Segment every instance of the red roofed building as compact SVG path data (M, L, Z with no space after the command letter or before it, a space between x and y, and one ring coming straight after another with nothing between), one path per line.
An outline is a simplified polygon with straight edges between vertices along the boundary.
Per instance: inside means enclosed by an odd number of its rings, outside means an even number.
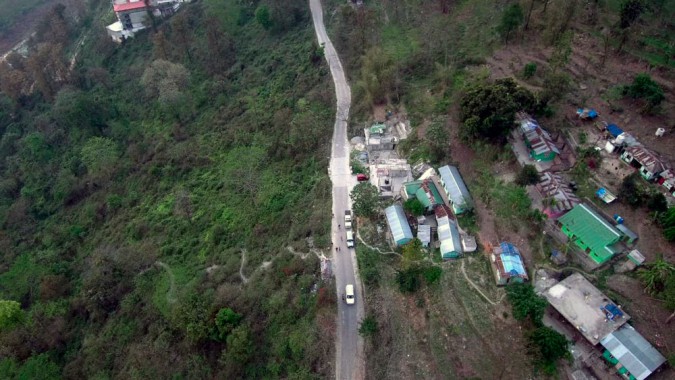
M121 42L125 39L134 36L135 32L142 30L148 27L150 22L150 13L156 17L165 17L171 15L179 8L181 3L186 2L191 0L112 0L113 9L119 21L107 26L107 31L114 41Z

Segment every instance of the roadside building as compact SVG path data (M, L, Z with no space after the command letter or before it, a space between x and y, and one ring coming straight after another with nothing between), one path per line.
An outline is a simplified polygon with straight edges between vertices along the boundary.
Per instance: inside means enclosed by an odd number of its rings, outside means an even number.
M559 175L548 172L540 173L539 182L534 186L544 199L542 212L547 215L549 219L556 219L573 208L581 202L571 189Z
M616 368L618 373L625 378L641 380L645 379L663 364L667 361L664 356L658 351L640 334L630 324L625 324L619 329L611 333L601 340L600 343L605 349L603 356L610 364Z
M629 320L630 316L593 285L580 273L574 273L550 288L542 294L557 311L594 346L611 333L617 330Z
M395 204L384 209L389 229L390 235L395 245L401 246L407 243L413 239L413 235L404 212L403 207L399 204Z
M445 260L458 258L463 254L462 246L462 242L456 221L452 219L451 211L444 205L439 205L434 211L438 226L437 229L440 246L441 259Z
M621 240L623 235L617 229L604 219L588 206L584 204L579 204L557 220L556 224L560 227L562 231L572 242L589 256L591 260L598 264L603 264L622 250L617 244Z
M543 162L553 161L560 152L548 132L541 128L537 122L530 116L523 112L517 114L517 121L525 143L530 152L531 157L537 161L545 161Z
M431 179L427 178L428 179L414 181L405 183L401 189L401 196L406 201L410 199L417 199L425 208L427 212L431 212L436 205L443 205L443 200L435 184Z
M528 280L528 277L523 260L519 251L515 246L507 242L501 242L498 246L494 247L490 257L494 272L497 285L506 285L512 283L521 283Z
M187 0L112 0L113 10L118 20L106 27L109 36L116 42L121 42L125 39L134 36L136 32L148 28L151 22L151 17L166 17L171 15Z
M398 142L398 138L389 132L387 126L381 123L377 123L369 127L364 129L365 141L368 152L384 150L394 150Z
M606 128L607 132L614 138L616 138L625 132L619 127L615 124L608 124Z
M666 165L657 154L642 146L631 146L626 148L621 155L621 159L636 169L643 178L647 180L654 180L659 174L668 169Z
M458 215L470 210L473 209L473 202L468 190L457 168L453 166L446 165L438 169L440 176L441 184L447 194L449 203L454 213Z

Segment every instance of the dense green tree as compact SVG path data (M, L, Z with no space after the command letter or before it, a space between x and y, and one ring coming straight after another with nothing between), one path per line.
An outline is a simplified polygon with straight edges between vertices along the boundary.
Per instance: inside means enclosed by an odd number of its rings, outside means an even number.
M510 131L514 126L515 113L520 110L530 112L535 110L537 102L533 94L525 88L518 86L512 78L498 79L494 82L479 83L470 87L461 98L460 105L460 116L462 123L460 133L464 139L480 138L495 142L503 142Z
M111 173L114 169L119 156L116 143L111 139L103 137L91 137L84 145L81 151L81 159L87 169L92 175L105 177Z
M353 210L356 215L371 218L377 215L381 204L379 196L379 192L377 188L368 182L361 182L354 187L350 195L353 203Z
M539 182L539 174L536 168L532 165L526 164L521 169L518 174L516 178L516 183L522 186L533 185Z
M449 135L445 125L445 120L435 120L429 124L425 132L425 139L429 146L430 147L431 161L437 163L443 162L447 158L449 151Z
M670 277L675 276L675 267L673 264L666 261L661 257L654 261L644 266L638 271L638 276L642 281L645 286L645 290L651 294L656 295L662 292L666 288L666 283Z
M663 90L659 84L654 81L649 74L645 73L636 75L632 83L625 87L625 94L634 99L643 99L647 104L645 108L645 112L650 112L662 102L665 98Z
M266 5L264 5L257 8L255 12L255 17L257 22L266 30L271 29L273 25L269 9Z
M27 379L57 380L61 379L61 370L57 364L52 361L46 353L41 354L29 357L21 366L16 373L16 379L21 380Z
M663 212L667 211L668 207L667 199L662 193L658 192L653 192L649 197L646 205L649 210L655 212Z
M629 205L635 208L639 207L644 203L646 195L644 191L642 182L639 173L632 173L631 175L624 177L618 194L621 199Z
M511 33L515 30L520 27L523 22L524 18L522 7L517 3L509 6L503 11L500 23L497 28L497 30L507 43Z
M228 368L228 372L232 375L241 376L246 366L251 359L254 353L255 347L250 329L245 325L241 325L236 327L227 338L226 349L222 352L221 359L221 363Z
M625 29L631 26L634 22L638 20L644 11L645 7L643 0L626 0L621 4L620 15L620 19L619 26L621 29Z
M569 344L565 336L550 328L545 326L540 326L528 334L528 337L532 346L530 351L536 356L537 360L547 373L555 373L555 362L560 359L565 358L571 358L568 348Z
M416 198L411 198L406 201L403 206L406 211L415 216L420 216L424 214L425 208L423 204Z
M532 285L524 283L517 283L506 286L507 297L512 307L512 312L515 319L521 321L529 318L532 323L540 327L547 303L545 299L536 294Z
M216 315L215 320L215 324L217 332L217 339L221 341L226 341L227 337L232 331L235 328L239 325L243 318L242 315L235 312L229 308L222 308Z
M22 322L24 318L24 313L19 303L15 301L7 300L0 300L0 332L11 328Z
M422 245L420 239L415 238L403 246L402 250L403 252L402 254L403 258L401 262L401 267L405 270L412 268L419 267L421 264L425 256L422 249Z

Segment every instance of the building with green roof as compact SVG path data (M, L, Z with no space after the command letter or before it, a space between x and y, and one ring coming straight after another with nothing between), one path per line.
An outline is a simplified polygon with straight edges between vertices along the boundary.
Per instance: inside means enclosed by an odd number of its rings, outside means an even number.
M593 261L600 265L606 262L619 251L616 246L623 236L616 228L585 204L579 204L557 220L557 224L561 227L562 232L581 249L586 252Z
M444 202L442 197L434 182L429 179L420 180L404 183L401 191L404 201L413 198L417 199L425 208L429 212L433 211L434 206L443 204Z

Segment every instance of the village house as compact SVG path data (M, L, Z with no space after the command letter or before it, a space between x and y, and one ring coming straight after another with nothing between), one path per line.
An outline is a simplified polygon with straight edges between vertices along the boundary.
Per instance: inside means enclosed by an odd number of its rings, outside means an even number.
M555 309L594 346L611 333L617 330L629 320L631 317L594 286L580 273L574 273L551 287L542 294Z
M135 33L148 27L151 21L149 17L166 17L172 15L179 8L181 4L191 0L112 0L113 9L118 20L106 27L108 34L114 41L119 43L128 38L133 37Z
M660 173L657 180L657 183L660 184L667 189L668 193L675 197L675 171L671 168Z
M536 161L542 161L546 162L553 161L560 152L548 132L541 128L537 122L531 117L525 113L518 113L517 118L517 122L518 124L525 143L530 152L531 157Z
M383 150L394 150L398 142L398 138L388 131L388 128L385 124L377 123L369 127L364 129L365 141L368 152Z
M473 209L473 202L468 190L457 168L453 166L446 165L438 169L441 184L447 194L448 200L453 211L457 215Z
M569 239L573 243L588 255L591 260L599 265L603 264L622 250L618 244L623 236L617 229L588 206L584 204L578 204L571 210L557 220L556 224L560 227L562 231Z
M617 373L625 378L641 380L645 379L666 362L665 357L659 352L638 332L628 324L622 325L622 327L606 336L600 343L605 349L603 355L607 362L617 369Z
M402 206L399 204L395 204L385 209L385 213L389 230L390 237L395 245L400 246L404 245L413 239L413 235Z
M668 169L666 165L655 152L653 152L642 146L631 146L626 148L621 155L621 159L636 169L643 178L649 181L653 180L662 172Z
M417 199L425 208L427 212L432 212L436 205L440 205L444 203L439 191L434 183L431 179L427 178L428 179L414 181L405 183L401 189L401 195L403 200L406 201L410 199Z
M541 195L543 199L543 208L542 212L547 215L549 219L556 219L573 208L581 202L571 189L559 175L549 172L545 172L540 174L539 182L534 186Z
M434 209L436 219L438 226L437 230L440 244L441 259L445 260L459 258L463 252L462 242L458 226L456 222L452 217L452 213L447 206L441 205Z
M506 242L503 242L493 248L490 258L493 268L497 285L505 285L513 283L521 283L528 280L528 277L522 257L518 249L510 243Z

